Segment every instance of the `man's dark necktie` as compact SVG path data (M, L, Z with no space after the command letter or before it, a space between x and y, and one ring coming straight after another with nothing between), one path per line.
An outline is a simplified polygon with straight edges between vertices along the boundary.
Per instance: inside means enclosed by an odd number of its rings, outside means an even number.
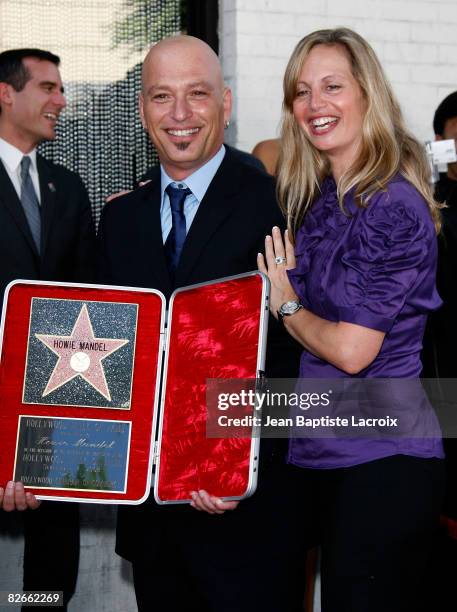
M40 253L41 219L40 205L33 185L29 170L30 169L31 159L29 156L23 156L21 163L21 203L38 253Z
M180 189L173 187L170 183L165 190L169 197L172 216L172 227L165 243L165 253L170 273L173 280L179 261L185 240L186 236L186 221L184 213L184 202L186 198L191 192L189 188Z

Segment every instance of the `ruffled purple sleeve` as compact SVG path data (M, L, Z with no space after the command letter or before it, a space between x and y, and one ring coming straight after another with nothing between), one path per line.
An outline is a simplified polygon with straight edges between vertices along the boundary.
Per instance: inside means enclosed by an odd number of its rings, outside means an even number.
M345 270L345 290L338 305L339 320L364 326L385 332L390 330L406 301L416 302L420 310L426 311L438 307L440 301L435 289L436 243L433 225L425 203L415 191L413 203L406 198L394 202L388 193L382 194L360 216L357 231L353 232L346 251L342 257L342 263Z

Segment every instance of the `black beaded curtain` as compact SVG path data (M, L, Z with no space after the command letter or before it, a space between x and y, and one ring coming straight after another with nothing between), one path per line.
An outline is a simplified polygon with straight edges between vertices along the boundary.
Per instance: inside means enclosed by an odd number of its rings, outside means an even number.
M61 71L66 92L67 106L59 120L56 141L40 144L40 152L46 157L79 173L87 187L97 222L106 196L125 188L131 188L150 166L157 163L157 156L144 131L139 120L137 99L140 88L141 62L148 48L163 37L180 33L180 0L52 0L0 0L0 50L17 47L38 47L54 52L61 57Z

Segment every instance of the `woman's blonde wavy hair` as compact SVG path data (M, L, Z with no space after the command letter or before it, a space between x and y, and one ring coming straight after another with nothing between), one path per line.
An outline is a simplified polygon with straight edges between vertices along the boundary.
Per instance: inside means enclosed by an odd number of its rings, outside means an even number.
M306 36L297 44L288 63L283 82L284 96L281 129L281 148L278 177L278 194L280 205L287 217L288 225L293 237L301 225L304 215L320 192L320 185L331 169L326 156L314 147L294 118L293 107L302 66L312 48L319 44L344 46L349 56L353 75L359 84L365 98L367 110L363 121L361 145L356 160L338 181L338 200L343 211L343 197L355 186L355 200L359 206L366 206L374 193L383 189L391 178L398 172L410 182L426 200L438 234L440 227L440 206L434 199L430 182L430 168L424 148L406 129L400 108L377 57L370 45L358 33L346 28L336 28L316 31Z

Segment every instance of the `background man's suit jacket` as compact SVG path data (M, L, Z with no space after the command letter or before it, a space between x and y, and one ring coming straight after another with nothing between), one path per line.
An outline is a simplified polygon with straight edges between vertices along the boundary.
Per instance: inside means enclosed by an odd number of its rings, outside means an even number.
M79 176L61 166L52 163L38 155L37 160L41 197L41 257L37 251L22 206L15 189L1 161L0 166L0 310L5 288L11 280L20 279L75 282L93 282L93 274L95 250L95 234L88 195ZM63 590L65 605L74 592L77 578L79 554L79 518L78 505L69 503L44 502L38 510L23 513L25 533L24 566L24 590ZM1 522L8 520L2 512Z
M41 258L37 253L21 203L4 167L0 160L0 301L7 283L17 278L37 280L76 282L89 282L93 279L91 271L94 265L94 231L90 205L86 191L79 176L61 166L52 163L37 155L37 163L41 195Z

